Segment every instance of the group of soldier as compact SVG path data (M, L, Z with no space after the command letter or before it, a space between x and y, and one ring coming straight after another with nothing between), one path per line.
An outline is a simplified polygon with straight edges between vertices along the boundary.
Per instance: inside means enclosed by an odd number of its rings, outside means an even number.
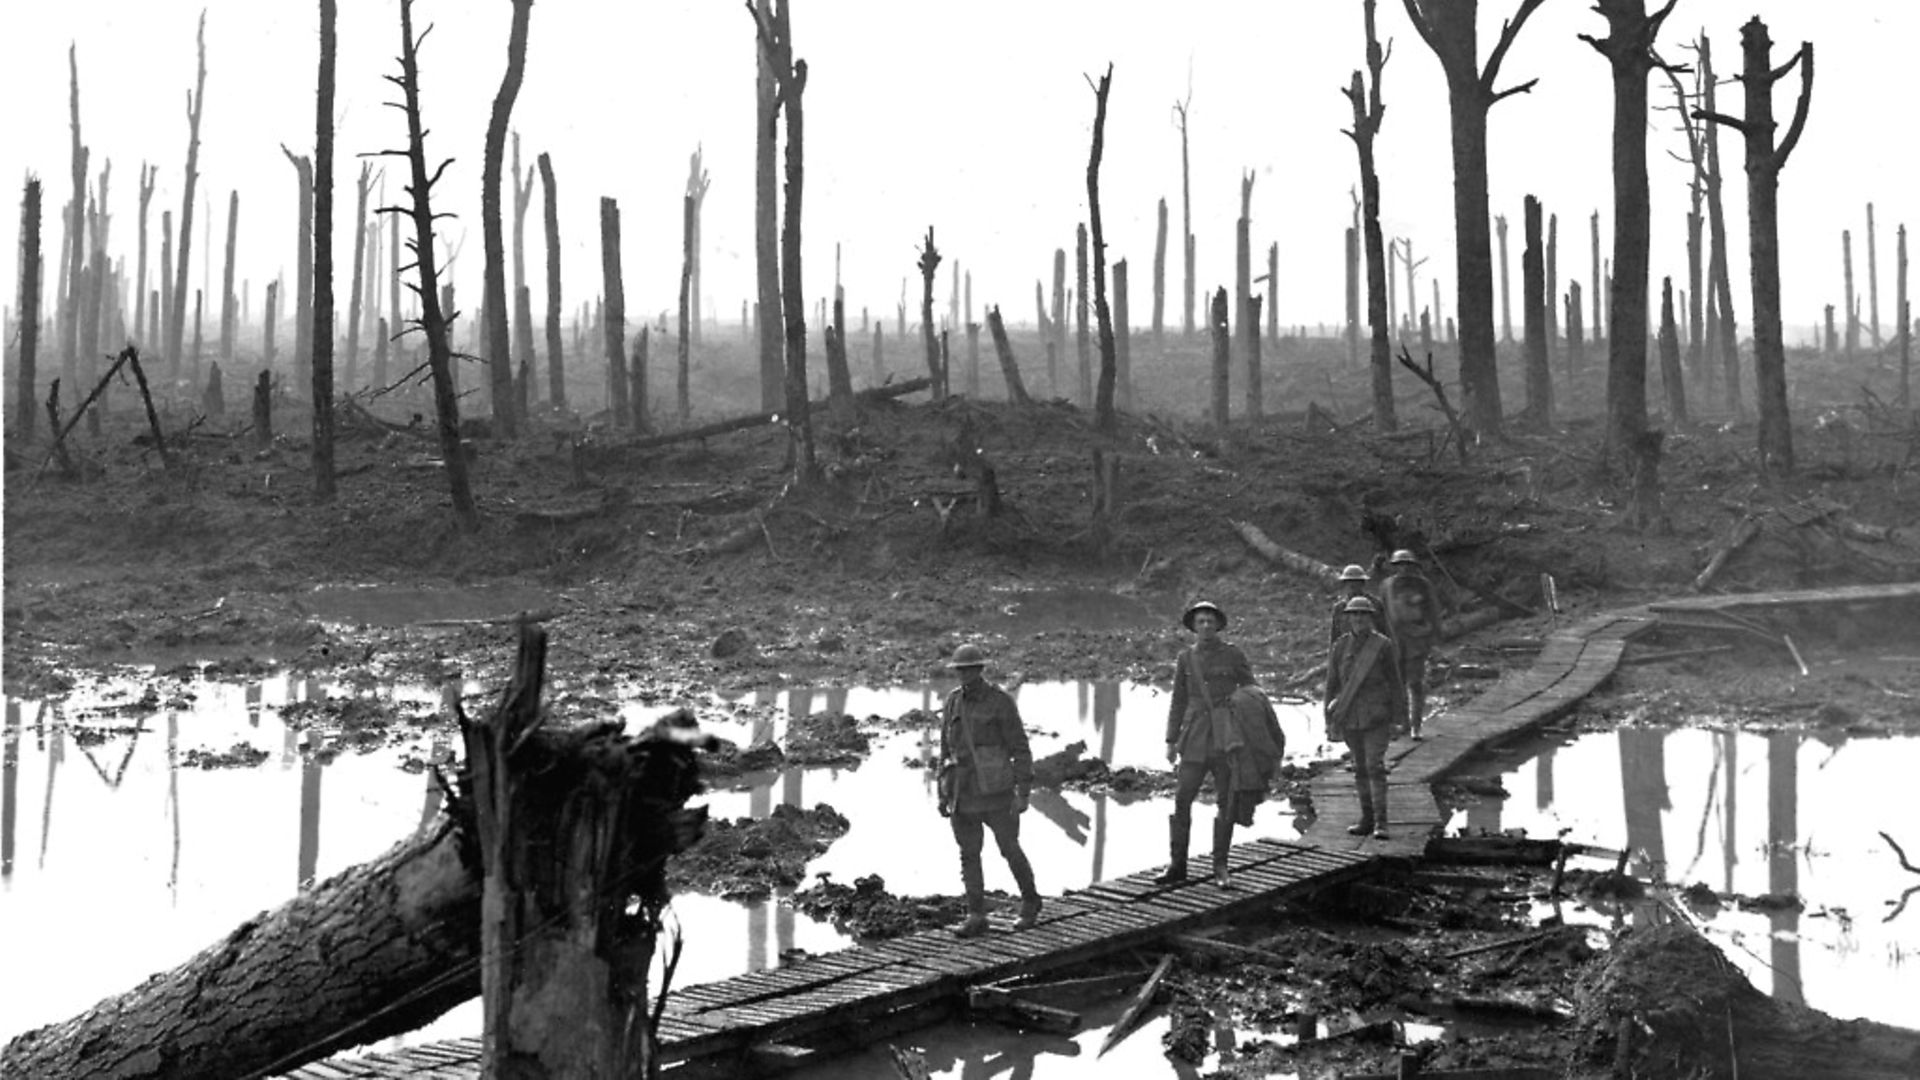
M1385 839L1389 834L1385 749L1396 731L1422 739L1428 655L1441 636L1439 597L1411 550L1397 550L1377 573L1350 564L1339 575L1343 594L1334 604L1324 703L1329 738L1348 745L1362 814L1348 832ZM1212 872L1218 887L1233 888L1227 865L1234 825L1251 823L1253 808L1267 789L1284 747L1284 737L1243 650L1221 638L1228 619L1219 605L1202 599L1187 606L1181 620L1195 641L1176 658L1166 734L1167 761L1176 768L1175 808L1169 819L1169 864L1156 880L1167 884L1187 878L1192 806L1205 781L1211 776L1217 803L1212 840ZM1031 865L1019 842L1019 818L1027 808L1033 779L1032 754L1014 698L984 678L987 655L977 644L958 647L948 665L961 680L943 708L939 773L940 811L950 822L959 850L967 916L954 932L965 939L987 932L982 852L989 831L1013 875L1022 896L1016 930L1036 925L1042 906Z

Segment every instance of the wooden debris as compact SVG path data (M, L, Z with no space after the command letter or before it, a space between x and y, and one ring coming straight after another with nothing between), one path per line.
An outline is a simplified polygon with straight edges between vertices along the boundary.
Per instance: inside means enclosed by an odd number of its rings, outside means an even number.
M900 1080L930 1080L930 1075L923 1055L919 1050L901 1048L892 1044L888 1044L890 1063Z
M1444 959L1455 960L1526 944L1552 936L1561 931L1559 926L1505 937L1497 940L1453 951L1443 954Z
M981 986L968 989L968 1007L973 1012L1018 1028L1068 1034L1078 1031L1081 1025L1081 1016L1079 1012L1032 1001L1013 991L993 986Z
M1713 554L1707 565L1691 584L1694 592L1704 591L1722 570L1731 555L1755 538L1760 532L1757 515L1748 514L1736 525L1726 542Z
M1538 840L1522 837L1486 836L1482 837L1438 837L1428 841L1423 856L1427 861L1468 865L1552 865L1564 844L1558 840Z
M1198 934L1180 934L1168 939L1170 944L1189 951L1212 955L1236 962L1257 964L1287 971L1294 966L1288 958L1264 949L1226 942Z
M1103 1040L1096 1057L1102 1056L1129 1035L1151 1005L1159 985L1171 968L1174 958L1172 954L1163 956L1149 978Z

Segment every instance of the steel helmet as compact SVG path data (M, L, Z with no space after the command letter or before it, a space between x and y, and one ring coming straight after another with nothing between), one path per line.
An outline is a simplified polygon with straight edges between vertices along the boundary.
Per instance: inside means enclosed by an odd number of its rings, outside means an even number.
M1357 564L1348 564L1339 572L1338 579L1343 582L1350 581L1367 581L1369 576L1364 568Z
M1341 609L1343 613L1352 614L1356 613L1365 614L1377 614L1377 607L1369 597L1361 596L1349 599Z
M1182 616L1182 623L1189 630L1193 629L1194 616L1201 612L1210 612L1218 620L1220 629L1224 629L1227 623L1227 618L1224 612L1218 605L1206 600L1198 600L1187 607Z
M1412 551L1408 549L1398 549L1393 552L1389 560L1390 564L1398 565L1403 564L1417 564L1418 560Z
M981 668L987 665L987 655L981 647L971 642L960 646L955 650L947 666L952 669L973 668Z

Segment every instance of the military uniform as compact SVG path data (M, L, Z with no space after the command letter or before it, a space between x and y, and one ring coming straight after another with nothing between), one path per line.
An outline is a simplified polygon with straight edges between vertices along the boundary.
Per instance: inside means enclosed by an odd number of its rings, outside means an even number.
M1412 734L1419 736L1424 716L1428 656L1442 636L1439 597L1431 582L1416 569L1404 567L1383 581L1380 591L1389 631L1398 652L1401 678L1411 699L1407 714Z
M1390 638L1372 631L1344 634L1334 644L1329 657L1324 701L1330 738L1344 741L1352 754L1356 784L1363 816L1355 832L1385 831L1388 822L1385 753L1393 727L1405 721L1408 705L1397 649Z
M1174 811L1170 818L1170 881L1185 877L1193 804L1206 777L1212 775L1217 802L1212 854L1217 874L1224 868L1234 822L1232 809L1233 773L1229 752L1236 734L1230 731L1232 723L1216 718L1230 713L1230 699L1238 688L1256 685L1250 664L1241 648L1216 640L1202 640L1180 654L1175 666L1173 690L1167 724L1167 743L1179 756Z
M952 790L942 810L949 814L952 831L959 848L963 884L970 919L985 920L984 874L981 858L985 833L990 830L1021 892L1024 912L1038 913L1040 901L1031 865L1020 844L1017 799L1022 810L1033 783L1032 754L1016 703L1005 691L981 679L951 691L943 711L941 761L947 774L942 787Z

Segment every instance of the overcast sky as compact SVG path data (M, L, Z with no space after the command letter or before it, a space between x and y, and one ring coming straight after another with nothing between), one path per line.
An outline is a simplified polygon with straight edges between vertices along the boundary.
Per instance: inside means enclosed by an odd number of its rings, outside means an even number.
M997 301L1012 321L1031 321L1033 286L1086 215L1085 169L1095 99L1086 77L1114 64L1101 190L1110 260L1130 260L1135 324L1148 321L1156 199L1171 204L1168 320L1179 321L1179 141L1170 106L1190 89L1194 219L1202 288L1232 284L1232 230L1242 169L1255 171L1253 244L1280 244L1283 322L1309 324L1341 318L1341 244L1357 170L1342 87L1363 56L1359 0L1195 0L1191 2L792 0L796 50L812 69L806 93L805 292L814 299L829 291L838 242L851 312L891 313L929 224L943 253L972 273L976 316ZM529 168L540 151L552 153L560 189L567 308L599 293L598 197L620 200L628 312L650 316L677 304L681 198L692 148L703 144L713 185L704 212L707 311L732 322L752 284L753 35L739 0L541 0L533 10L528 68L514 116ZM1704 28L1727 75L1739 67L1738 26L1757 12L1769 21L1780 64L1804 38L1816 42L1818 65L1808 131L1785 172L1781 200L1786 319L1804 325L1842 297L1840 230L1853 228L1857 288L1866 291L1865 203L1878 204L1881 322L1893 323L1894 227L1920 223L1920 144L1913 136L1920 6L1908 0L1681 0L1662 40L1671 58ZM0 41L0 89L9 103L0 178L42 177L51 265L60 206L70 197L66 46L78 44L83 135L97 168L110 155L116 245L132 260L139 163L160 165L150 228L157 253L160 208L179 212L198 1L71 0L10 10ZM311 152L318 5L277 0L205 0L209 68L198 194L212 201L214 248L223 246L228 192L241 191L240 266L258 306L265 279L292 272L297 186L280 144ZM1522 196L1534 192L1560 215L1560 281L1590 279L1589 214L1601 210L1604 247L1611 243L1609 68L1577 33L1604 34L1604 21L1583 0L1547 0L1506 59L1501 86L1538 77L1538 87L1495 106L1491 123L1493 213L1509 215L1517 309ZM481 285L480 171L485 125L505 62L508 0L419 0L415 20L436 25L422 56L429 155L454 158L435 207L461 215L450 227L462 308L477 309ZM1380 146L1387 232L1410 237L1453 308L1451 173L1443 75L1396 0L1380 3L1381 34L1393 41ZM348 272L356 153L402 145L400 114L386 107L399 37L397 0L342 0L339 27L336 260ZM1667 113L1652 121L1654 273L1684 279L1685 169L1665 156L1684 147ZM1747 333L1745 199L1739 137L1724 137L1740 325ZM539 310L545 278L537 192L528 222L529 278ZM1483 57L1516 0L1482 2ZM205 205L197 206L191 283L200 283ZM0 213L0 241L17 251L18 212ZM1791 114L1798 79L1775 95L1782 121ZM6 304L17 304L16 258L7 259ZM1739 113L1739 86L1726 87L1722 108ZM1655 103L1672 101L1665 79L1655 80Z

